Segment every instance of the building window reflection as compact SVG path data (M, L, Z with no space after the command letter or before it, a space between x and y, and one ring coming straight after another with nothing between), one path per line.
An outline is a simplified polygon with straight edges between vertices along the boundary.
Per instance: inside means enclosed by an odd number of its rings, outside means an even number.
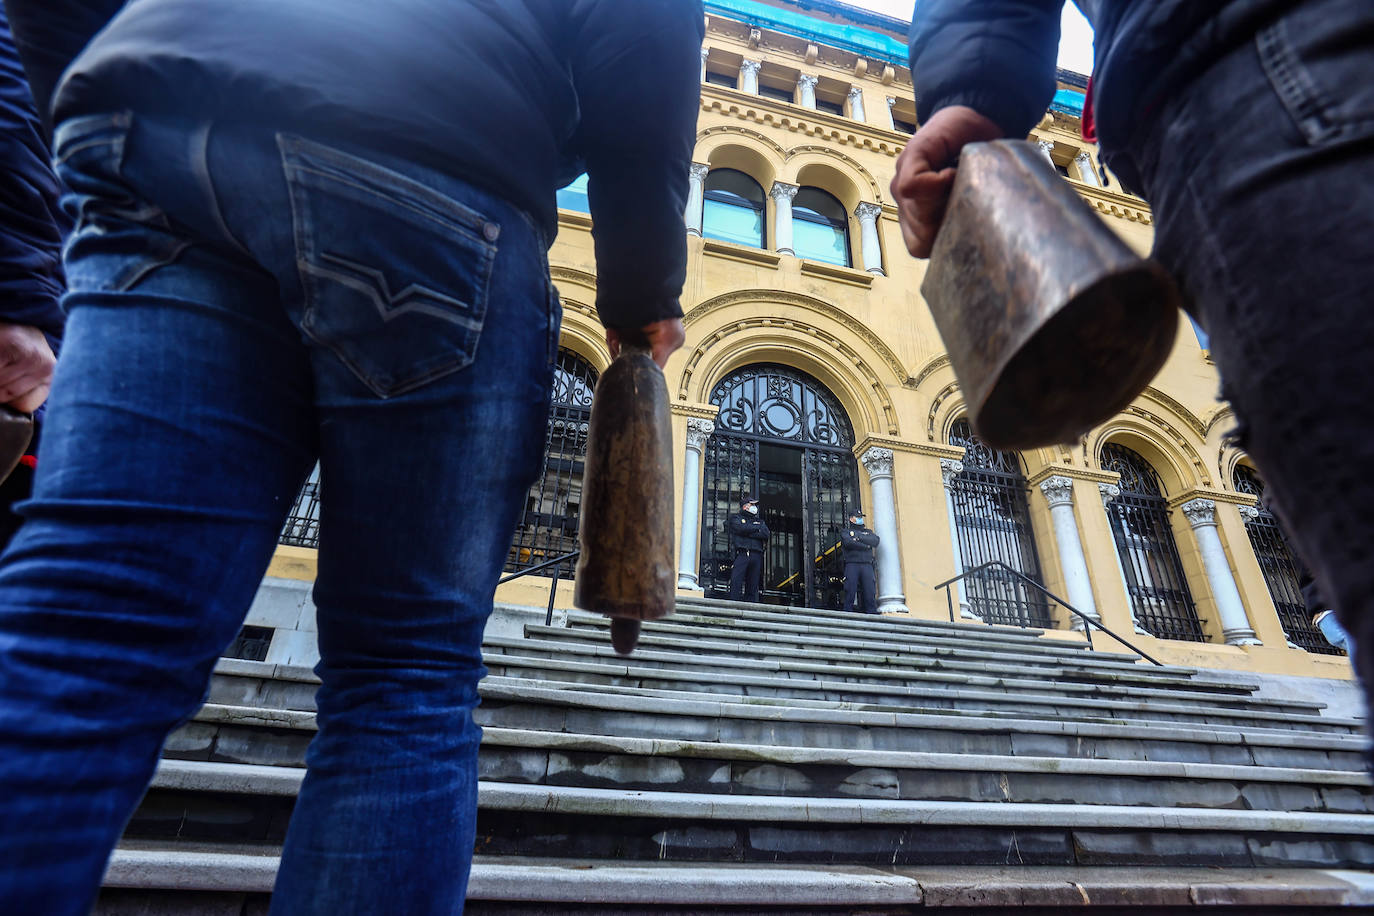
M744 173L733 169L714 169L707 175L704 192L702 234L706 237L758 248L765 247L765 214L763 189L756 181Z
M852 266L849 248L848 217L842 204L834 196L816 187L801 187L792 203L793 233L793 247L797 257L843 266Z

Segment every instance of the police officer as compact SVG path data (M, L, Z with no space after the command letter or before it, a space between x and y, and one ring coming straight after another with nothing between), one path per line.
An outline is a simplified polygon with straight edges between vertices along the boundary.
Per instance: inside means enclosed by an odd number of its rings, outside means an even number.
M862 512L857 510L849 515L849 526L842 531L840 537L844 562L845 610L873 614L877 614L874 568L874 548L880 544L880 537L864 526L865 519Z
M735 556L732 570L729 596L731 600L758 601L761 581L763 551L770 536L770 530L758 516L757 497L748 497L741 502L741 511L730 516L727 523Z

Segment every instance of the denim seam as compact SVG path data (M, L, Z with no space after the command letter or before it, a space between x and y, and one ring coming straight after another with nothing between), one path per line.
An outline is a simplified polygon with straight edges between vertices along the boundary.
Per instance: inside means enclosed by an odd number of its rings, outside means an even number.
M1323 100L1320 88L1314 83L1295 50L1287 39L1285 23L1281 20L1257 33L1256 44L1262 67L1280 101L1309 145L1319 145L1374 124L1374 118L1333 119L1329 114L1330 105Z
M209 166L209 143L214 124L209 120L196 127L190 138L190 157L193 174L203 193L208 214L213 223L227 242L239 252L256 264L257 260L254 255L233 233L228 226L223 214L219 198Z

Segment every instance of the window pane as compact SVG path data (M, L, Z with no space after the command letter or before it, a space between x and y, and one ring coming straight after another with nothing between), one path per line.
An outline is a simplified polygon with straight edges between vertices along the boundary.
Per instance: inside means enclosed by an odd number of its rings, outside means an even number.
M765 85L759 85L759 95L770 98L790 103L793 101L794 95L793 90Z
M831 226L800 219L793 219L793 239L795 252L797 257L845 266L850 265L844 232Z
M566 187L556 192L557 207L585 213L589 213L589 207L587 193L588 176L584 173L578 177Z
M708 238L727 241L754 247L762 247L763 233L763 213L753 208L707 199L703 208L703 235Z
M762 208L764 198L762 188L757 181L744 173L733 169L714 169L709 173L705 183L705 189L708 194L712 192L727 192Z
M711 84L724 86L732 89L737 88L737 77L712 71L708 71L706 75L706 82Z

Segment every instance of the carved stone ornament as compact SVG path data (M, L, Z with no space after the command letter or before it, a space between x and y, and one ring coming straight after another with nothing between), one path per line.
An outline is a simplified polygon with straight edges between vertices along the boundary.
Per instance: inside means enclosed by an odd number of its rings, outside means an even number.
M744 59L741 63L741 72L757 73L760 69L761 63L760 61Z
M687 420L686 444L689 449L699 452L715 430L715 420L710 419L694 417Z
M710 170L710 165L705 163L692 163L689 168L689 174L692 179L699 182L704 182Z
M1208 525L1215 525L1215 510L1216 504L1214 500L1197 498L1187 501L1179 507L1189 522L1191 526L1195 528Z
M1119 497L1121 493L1120 487L1116 484L1104 483L1099 483L1099 491L1103 499L1104 505L1109 503Z
M847 98L852 102L857 99L861 99L863 91L861 87L852 87L848 91Z
M855 216L862 222L869 222L874 221L882 214L882 208L879 204L868 202L862 202L857 205L855 212Z
M896 97L886 96L885 99L887 105L889 109L893 107L896 103Z
M861 455L861 461L872 479L892 476L894 455L891 449L876 446L870 448Z
M775 182L770 189L769 194L775 201L779 201L784 198L789 202L795 197L799 190L799 186L780 182Z
M964 469L964 464L960 459L940 459L943 483L946 488L951 486L953 478L963 473Z
M1039 149L1048 156L1052 154L1054 146L1053 141L1047 140L1039 140L1037 143Z
M798 86L814 88L818 81L818 77L814 75L803 74L798 77Z
M1040 483L1040 488L1044 494L1050 508L1065 505L1071 505L1073 501L1073 480L1068 477L1056 475L1048 478Z
M1091 166L1091 154L1086 151L1080 151L1075 157L1075 162L1081 166L1086 168Z
M1256 520L1260 514L1258 508L1251 506L1242 505L1237 507L1243 522L1247 524Z

